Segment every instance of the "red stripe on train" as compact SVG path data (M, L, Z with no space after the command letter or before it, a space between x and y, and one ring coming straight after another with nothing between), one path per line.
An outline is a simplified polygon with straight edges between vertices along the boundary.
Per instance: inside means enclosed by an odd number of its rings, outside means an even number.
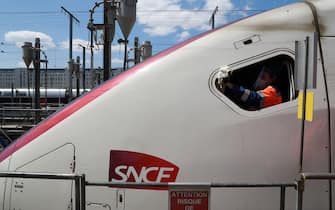
M72 103L63 108L62 110L51 116L36 126L27 133L18 139L13 143L6 148L0 155L0 162L1 162L14 153L50 129L80 109L112 88L144 67L162 58L192 42L197 40L208 34L213 32L219 29L211 31L206 32L195 37L185 41L179 44L164 51L149 59L145 62L137 65L131 69L123 73L115 78L108 81L85 95Z

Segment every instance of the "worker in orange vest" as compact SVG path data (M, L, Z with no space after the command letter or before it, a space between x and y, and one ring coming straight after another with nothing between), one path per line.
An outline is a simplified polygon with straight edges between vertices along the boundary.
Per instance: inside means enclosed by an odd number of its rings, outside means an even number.
M279 104L283 102L283 98L279 89L275 84L280 74L280 69L276 68L271 69L266 66L264 66L257 79L254 85L254 90L250 90L238 85L234 84L229 81L225 81L225 85L231 95L245 107L249 110L255 110L264 108Z

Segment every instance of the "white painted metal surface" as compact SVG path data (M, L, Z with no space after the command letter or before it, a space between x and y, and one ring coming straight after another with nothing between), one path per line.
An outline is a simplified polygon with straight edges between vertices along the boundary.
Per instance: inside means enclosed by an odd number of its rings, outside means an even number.
M111 164L117 164L115 157L111 159L111 151L127 151L154 156L164 160L149 159L144 168L132 167L131 163L114 171L118 178L155 181L170 178L177 171L177 182L211 182L215 181L240 182L293 181L299 170L300 122L297 118L297 104L296 100L258 111L249 112L240 108L223 95L215 95L209 86L211 74L220 66L234 64L242 66L252 64L277 53L289 55L294 59L295 40L304 40L306 36L312 36L314 31L313 18L310 8L304 3L298 3L257 15L226 26L184 43L148 60L81 98L44 122L0 154L0 170L35 172L66 172L73 169L75 173L85 173L88 180L109 181ZM303 170L310 172L327 172L328 166L327 112L325 86L318 52L317 75L317 87L315 91L315 105L314 121L306 124L304 161ZM87 192L87 209L104 209L109 207L116 210L159 209L168 210L167 190L155 190L90 188ZM64 183L51 187L43 181L32 186L24 180L24 194L16 197L14 184L19 179L8 179L0 182L2 209L44 209L49 204L48 209L67 209L62 207L67 201L66 187ZM211 209L279 209L279 192L271 189L235 190L212 190L211 195ZM329 96L333 102L335 97L334 88L335 81L334 60L334 39L328 36L335 36L335 2L327 0L313 2L317 8L320 19L327 74L330 89ZM328 184L323 181L316 181L306 186L304 209L328 209ZM255 36L259 38L256 43L235 48L234 43ZM290 189L287 193L287 209L294 209L295 192ZM63 145L73 145L73 150L68 147L58 150ZM130 154L121 158L130 159L135 154ZM71 154L75 154L75 167L72 161ZM330 103L333 116L334 103ZM37 161L40 157L44 157L42 161ZM118 199L121 193L123 200ZM54 205L58 200L60 205ZM172 164L180 169L173 168Z

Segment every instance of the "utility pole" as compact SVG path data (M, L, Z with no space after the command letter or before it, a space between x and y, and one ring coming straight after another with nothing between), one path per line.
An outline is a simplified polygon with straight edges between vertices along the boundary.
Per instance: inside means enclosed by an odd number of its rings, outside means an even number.
M73 99L72 98L72 80L73 66L74 60L73 62L73 57L72 53L73 49L73 20L74 20L79 24L80 22L74 15L62 6L61 8L69 17L69 62L68 60L69 68L69 100Z
M104 60L103 58L104 65L104 69L103 80L105 81L109 79L109 74L111 66L111 46L109 34L108 15L107 17L109 6L107 0L104 0L104 15L103 22L105 27L104 32L104 49L103 54Z
M104 0L104 16L103 20L104 26L104 56L103 61L104 65L103 80L106 81L108 80L110 76L111 66L111 45L114 37L115 25L116 12L116 8L114 5L114 1L110 2L111 1Z
M215 16L218 11L218 7L217 5L212 13L211 17L209 21L209 22L212 26L212 29L216 28L215 27Z
M48 83L48 59L46 53L43 51L41 51L44 57L44 58L45 59L40 61L45 63L45 72L44 76L45 82L44 86L45 90L45 106L47 111L48 105L48 97L47 93Z
M123 70L126 71L127 70L128 56L128 48L127 50L128 41L126 38L124 41L124 48L125 46L124 51L124 63Z
M94 15L93 17L96 8L100 7L104 2L96 2L93 7L89 10L90 14L89 22L87 26L87 27L90 32L90 73L89 71L90 79L90 88L93 89L95 85L96 81L96 76L94 68L94 33L97 29L96 25L94 23Z
M83 47L83 60L82 64L83 72L83 90L85 94L86 86L86 64L85 66L86 60L86 49L87 48Z
M127 39L118 39L118 44L124 44L124 58L123 67L123 71L126 71L127 67L126 69L127 66L128 60L128 53L127 46L128 42Z
M72 58L73 44L73 20L74 20L79 24L80 22L74 15L62 6L61 5L61 9L69 16L69 59L70 61L73 57Z
M69 84L68 89L69 93L68 91L68 97L69 101L71 101L73 97L72 88L72 79L74 68L74 60L72 59L68 61L68 73L69 71L68 80Z
M93 89L94 85L95 78L94 69L94 51L93 36L93 31L91 31L90 40L91 38L90 51L90 75L89 73L90 79L90 85L91 87L89 88Z
M86 66L85 68L86 64L85 66L86 58L86 47L80 44L79 43L80 48L81 46L83 50L82 59L83 57L82 63L83 79L83 83L82 85L84 93L86 89L86 83L85 85L86 81L86 74L85 76L86 70L85 72Z
M93 89L94 85L95 76L94 69L94 36L93 31L95 30L93 20L94 22L93 17L94 11L97 6L95 5L90 11L90 17L89 22L87 27L90 32L90 69L89 73L90 79L90 88Z
M32 98L31 91L29 90L33 89L31 87L31 82L32 78L31 80L32 74L32 70L27 67L27 81L28 95L30 103L30 108L33 108L33 104L32 103L33 99Z
M139 43L139 39L140 38L136 37L134 39L134 63L135 65L139 63L140 63L140 54Z
M76 61L75 66L76 82L76 97L79 97L80 93L80 58L78 55Z
M41 53L40 46L40 38L36 38L35 41L35 57L34 61L35 73L35 83L34 106L36 112L35 113L36 123L40 121L40 108L41 110L40 103L40 61L41 63L40 56L40 51Z
M90 17L88 27L91 33L91 71L92 75L94 74L93 67L93 35L94 31L98 30L100 27L102 25L104 30L104 54L103 58L104 70L103 78L105 81L109 79L109 75L111 71L111 44L113 40L114 36L115 28L115 20L117 19L121 30L125 38L125 43L127 43L128 37L136 20L136 6L137 0L130 1L128 0L105 0L96 3L90 11ZM104 6L103 24L98 24L94 24L93 15L96 8L103 4ZM93 89L93 76L92 79L91 84ZM128 52L125 50L125 54Z

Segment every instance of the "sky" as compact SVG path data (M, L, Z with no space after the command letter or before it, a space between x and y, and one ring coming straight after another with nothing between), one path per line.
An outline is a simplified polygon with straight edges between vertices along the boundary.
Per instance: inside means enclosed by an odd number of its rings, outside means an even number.
M2 6L0 9L0 68L11 68L24 67L21 45L27 41L34 42L35 37L40 37L43 50L48 57L50 68L65 68L69 57L68 41L69 39L69 17L61 11L61 5L71 12L79 19L80 23L73 25L73 57L82 56L82 48L78 46L80 44L88 47L89 33L87 27L89 16L89 11L97 1L88 0L1 0ZM133 42L135 36L139 37L140 44L147 40L151 42L153 46L153 54L157 53L196 35L205 31L210 30L209 20L212 12L217 5L218 7L218 12L215 17L216 27L241 18L270 9L300 1L297 0L187 0L137 0L137 13L136 22L129 37L129 48L132 48ZM112 67L116 68L123 65L124 46L118 45L117 40L124 37L117 23L112 46ZM94 55L95 57L95 68L102 67L103 59L103 46L96 46ZM102 8L98 8L94 16L94 23L102 23ZM89 67L89 50L87 50L86 61L86 66ZM129 58L133 57L133 52L129 51Z

